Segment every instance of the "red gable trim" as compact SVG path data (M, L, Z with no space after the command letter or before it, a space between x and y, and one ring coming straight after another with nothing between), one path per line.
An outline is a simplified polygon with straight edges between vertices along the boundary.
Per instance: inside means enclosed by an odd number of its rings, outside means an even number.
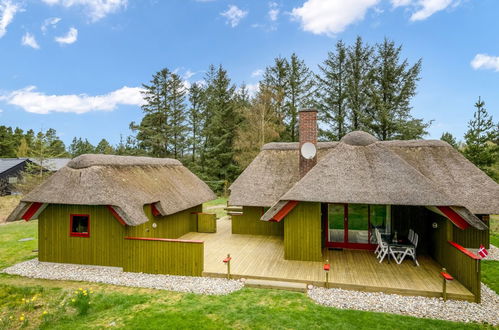
M106 205L106 206L112 214L121 225L126 226L126 224L125 222L116 211L111 205Z
M456 243L452 241L448 241L450 244L460 251L468 256L473 259L480 260L481 258L457 243Z
M290 201L285 205L274 215L270 221L280 222L285 216L295 208L298 203L298 201Z
M152 203L151 206L152 215L155 216L160 216L161 214L157 208L156 209L155 203Z
M450 207L446 206L437 206L438 209L448 218L459 228L463 230L469 227L469 223L466 221L457 213Z
M28 209L21 218L25 220L25 221L29 221L37 212L43 204L44 203L35 202L33 203L32 203Z
M189 243L195 243L200 244L204 243L204 241L192 240L171 239L163 238L156 238L136 237L125 237L125 239L132 240L137 240L156 241L172 242Z

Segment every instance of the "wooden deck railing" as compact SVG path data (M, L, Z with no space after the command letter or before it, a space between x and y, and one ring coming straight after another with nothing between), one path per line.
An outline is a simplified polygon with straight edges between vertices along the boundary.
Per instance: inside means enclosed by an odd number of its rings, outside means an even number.
M188 276L202 276L204 264L204 241L198 241L170 239L159 238L125 237L124 252L123 270L129 272L139 272L159 274L179 275Z
M458 244L452 241L448 241L449 247L446 251L446 267L449 273L450 273L462 284L475 295L475 302L481 302L481 283L480 279L481 270L480 257Z

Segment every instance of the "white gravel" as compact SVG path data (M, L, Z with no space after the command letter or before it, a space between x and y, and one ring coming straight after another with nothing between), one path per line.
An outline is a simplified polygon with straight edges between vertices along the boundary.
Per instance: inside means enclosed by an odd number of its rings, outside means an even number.
M8 274L25 276L31 278L36 278L58 280L82 281L102 283L133 287L137 287L159 289L182 292L187 292L212 295L224 295L241 289L244 285L241 281L216 278L202 277L178 276L154 274L123 272L121 268L83 265L39 262L37 258L28 261L22 262L1 271Z
M482 282L482 301L480 304L463 301L449 300L445 301L441 298L432 298L417 296L404 296L393 294L376 293L344 290L340 289L328 289L315 287L307 292L309 297L318 303L327 306L336 308L389 313L425 318L439 319L460 322L475 322L492 324L496 326L499 325L499 296Z
M494 260L499 261L499 248L491 244L490 245L490 249L488 250L489 254L488 255L484 260Z

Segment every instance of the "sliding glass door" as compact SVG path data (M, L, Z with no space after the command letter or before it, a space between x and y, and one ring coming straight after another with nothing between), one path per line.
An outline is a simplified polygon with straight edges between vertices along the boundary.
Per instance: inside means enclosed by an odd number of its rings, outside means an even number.
M348 248L359 249L372 249L375 247L371 229L371 206L366 204L329 204L328 209L327 224L325 224L326 234L326 247ZM380 221L381 215L377 211L376 224Z

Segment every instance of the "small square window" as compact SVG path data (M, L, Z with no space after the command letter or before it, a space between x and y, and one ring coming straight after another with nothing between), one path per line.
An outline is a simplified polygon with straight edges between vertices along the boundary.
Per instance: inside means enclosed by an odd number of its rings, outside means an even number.
M89 219L89 215L78 215L74 214L70 216L70 236L83 237L89 237L89 228L90 224Z

